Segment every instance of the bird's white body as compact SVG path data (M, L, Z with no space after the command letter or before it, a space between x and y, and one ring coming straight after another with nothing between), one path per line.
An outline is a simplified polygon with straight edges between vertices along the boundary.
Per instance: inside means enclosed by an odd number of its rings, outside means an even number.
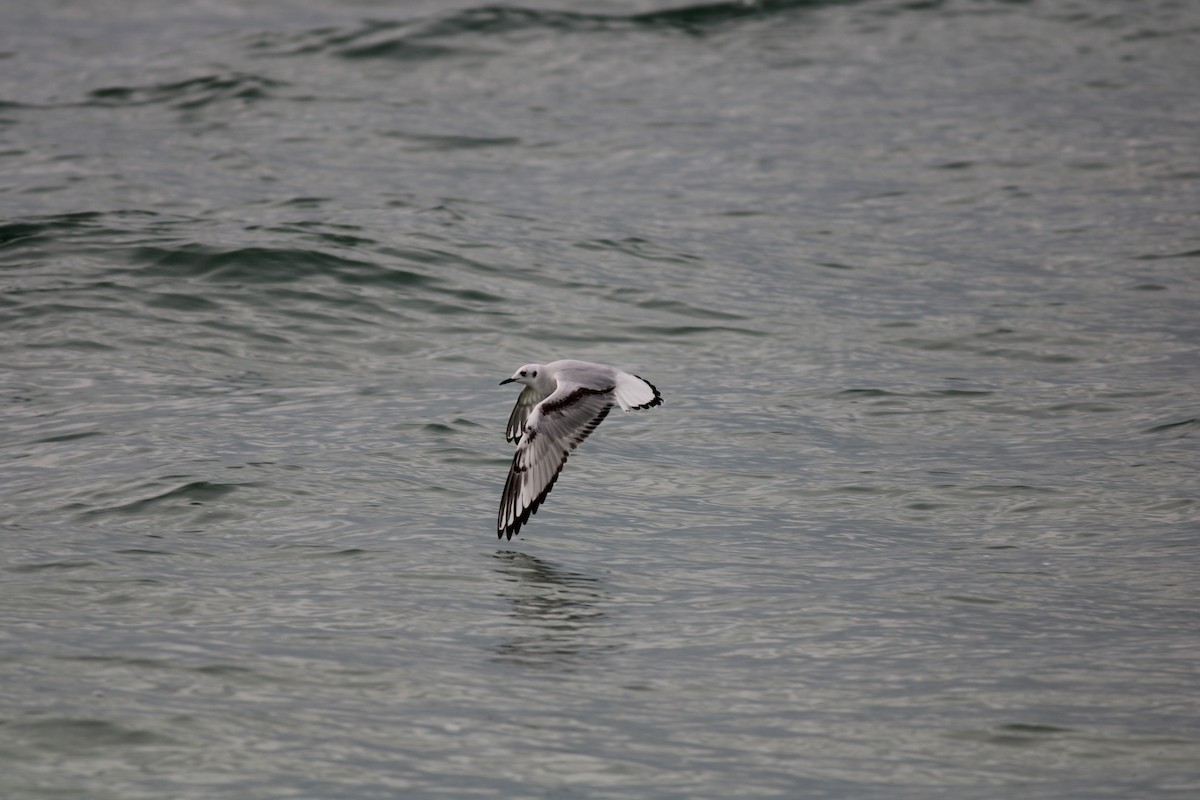
M559 360L545 365L527 364L502 383L519 382L526 387L521 393L508 421L506 437L518 445L503 492L497 524L498 536L512 538L548 495L569 454L598 426L615 404L628 411L650 408L661 404L663 400L657 389L644 379L607 365L573 360Z

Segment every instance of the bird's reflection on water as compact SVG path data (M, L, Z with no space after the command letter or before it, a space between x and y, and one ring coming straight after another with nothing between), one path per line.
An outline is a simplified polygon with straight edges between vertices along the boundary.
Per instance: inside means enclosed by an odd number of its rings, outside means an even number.
M498 562L497 572L505 579L499 594L511 604L511 632L496 648L496 661L569 671L585 661L589 661L616 648L605 633L606 621L603 607L608 596L598 579L562 569L534 556L514 551L499 551L494 555Z

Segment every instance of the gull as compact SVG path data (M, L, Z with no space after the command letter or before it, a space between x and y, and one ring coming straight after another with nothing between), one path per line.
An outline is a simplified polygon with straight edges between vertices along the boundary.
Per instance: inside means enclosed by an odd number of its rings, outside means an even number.
M502 494L497 523L498 538L512 538L536 511L551 490L570 453L592 433L615 404L627 412L659 406L664 402L658 390L646 380L608 365L572 360L560 360L545 364L526 364L499 385L517 382L524 385L508 421L505 439L518 444Z

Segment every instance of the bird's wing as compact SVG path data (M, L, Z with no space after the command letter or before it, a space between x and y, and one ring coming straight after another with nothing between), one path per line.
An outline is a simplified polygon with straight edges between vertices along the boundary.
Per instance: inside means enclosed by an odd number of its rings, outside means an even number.
M538 393L533 387L526 386L520 394L508 420L506 431L506 440L513 443L520 439L526 421L532 409L540 402L549 396Z
M570 453L599 425L612 407L611 389L591 389L573 385L560 386L552 394L534 408L524 426L520 443L515 453L503 491L497 522L498 536L511 539L536 511L553 486Z

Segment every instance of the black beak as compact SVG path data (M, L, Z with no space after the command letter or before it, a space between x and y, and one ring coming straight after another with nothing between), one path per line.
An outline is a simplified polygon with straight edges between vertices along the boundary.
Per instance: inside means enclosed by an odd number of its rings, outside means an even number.
M503 380L498 384L501 385L507 384L513 382L514 382L515 379L511 378Z

